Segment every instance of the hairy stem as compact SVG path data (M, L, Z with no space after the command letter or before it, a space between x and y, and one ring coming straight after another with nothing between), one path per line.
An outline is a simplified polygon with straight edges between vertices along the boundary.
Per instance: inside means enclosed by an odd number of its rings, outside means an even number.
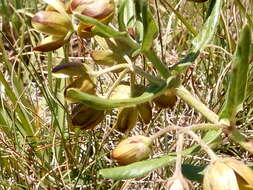
M181 85L176 88L175 87L175 92L177 96L178 96L182 99L188 104L194 108L203 115L211 122L215 124L218 124L219 122L219 118L217 114L216 114L212 111L204 104L200 101L195 98L184 86Z

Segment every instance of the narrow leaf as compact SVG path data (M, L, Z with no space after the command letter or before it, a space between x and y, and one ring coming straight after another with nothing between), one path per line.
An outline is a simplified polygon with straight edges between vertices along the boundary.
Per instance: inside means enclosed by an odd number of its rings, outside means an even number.
M137 51L138 53L143 52L147 52L152 47L153 41L156 36L158 31L156 23L154 19L150 10L148 1L144 0L138 0L140 1L136 1L136 13L140 13L137 15L137 20L141 22L143 26L143 31L141 27L138 28L142 30L138 32L143 32L143 33L142 37L143 35L142 43L140 51Z
M160 158L152 159L134 163L126 166L114 167L116 168L101 169L99 172L99 174L106 178L117 180L127 179L145 176L145 175L154 170L169 164L175 162L176 158L176 156L172 156L166 155L167 156L163 156Z
M192 181L195 181L199 183L202 183L203 179L203 172L204 174L203 170L204 170L206 166L205 165L201 166L197 166L189 164L183 164L182 167L182 172L185 177Z
M222 0L213 0L210 5L208 12L208 17L203 25L201 30L197 35L192 41L192 47L188 55L182 60L177 63L173 66L172 70L177 70L179 71L186 67L197 58L199 54L212 39L216 30L219 21L222 3ZM212 3L216 2L215 3L215 4Z
M134 4L133 0L123 0L119 1L118 21L119 27L120 32L121 31L125 31L129 28L134 27L135 21L136 23L135 13Z
M226 99L225 105L220 115L221 120L222 119L228 120L231 122L233 121L235 116L238 112L238 111L242 110L243 102L245 98L246 89L248 76L249 62L250 49L251 39L251 32L250 28L247 24L241 32L236 51L232 63L232 71L230 77L229 85L227 94Z
M192 42L193 46L193 52L197 52L202 50L205 46L205 45L209 43L213 36L216 30L216 29L219 19L222 4L222 0L216 0L215 4L211 13L209 17L208 17L201 30L198 34L193 40Z
M142 44L141 51L143 52L147 52L152 47L153 41L156 36L158 31L155 20L154 19L150 11L148 6L144 8L143 14L143 18L146 18L143 20L144 32Z

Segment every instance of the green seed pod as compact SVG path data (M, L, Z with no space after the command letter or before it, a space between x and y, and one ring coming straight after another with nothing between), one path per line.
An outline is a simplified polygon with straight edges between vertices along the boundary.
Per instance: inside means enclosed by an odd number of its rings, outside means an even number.
M96 126L100 123L101 123L105 116L105 112L102 110L96 110L92 108L82 104L77 104L72 110L71 119L72 123L75 128L79 128L83 130L90 129L94 128Z
M151 148L153 141L152 143L152 139L144 136L138 135L140 136L136 136L130 137L120 142L117 146L112 152L112 159L116 160L118 164L122 165L126 165L131 163L143 160L148 158L152 150Z

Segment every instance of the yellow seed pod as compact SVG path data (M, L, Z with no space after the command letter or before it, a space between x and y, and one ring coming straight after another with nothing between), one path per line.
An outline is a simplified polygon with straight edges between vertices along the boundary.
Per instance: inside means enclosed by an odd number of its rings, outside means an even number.
M122 165L126 165L131 163L143 160L148 158L152 150L152 139L144 136L138 135L140 136L136 136L130 137L120 142L117 146L112 152L112 159L116 160L118 164Z
M253 170L241 162L231 158L222 158L215 161L208 166L205 172L203 184L204 190L253 190Z
M114 52L110 50L94 50L92 51L91 52L91 56L95 63L101 65L107 66L111 66L118 63L125 63L125 61L122 57L122 56L117 54ZM117 70L117 72L123 71L122 70L122 69Z

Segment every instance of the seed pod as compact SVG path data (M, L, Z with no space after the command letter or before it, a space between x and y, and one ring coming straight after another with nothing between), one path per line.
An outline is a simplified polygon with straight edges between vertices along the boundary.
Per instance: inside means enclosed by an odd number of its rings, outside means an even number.
M151 121L152 117L152 107L150 103L149 102L145 102L147 103L144 103L137 105L137 109L140 117L145 124L147 124Z
M203 186L204 186L204 190L226 190L230 189L239 190L248 190L253 189L253 170L241 162L231 158L222 158L215 161L208 166L205 172Z
M144 136L138 135L140 136L136 136L130 137L120 142L117 146L112 152L112 159L116 160L118 164L122 165L126 165L131 163L143 160L148 158L152 150L151 151L152 142L153 144L152 139Z
M113 91L110 96L110 99L126 99L131 97L131 92L129 84L129 82L127 86L125 83L126 82L122 82L121 84L116 87Z
M72 110L71 119L72 123L75 128L77 128L77 127L83 130L90 129L94 128L96 126L103 120L105 116L105 112L102 110L96 110L92 108L82 104L77 104Z
M126 133L133 129L136 124L137 120L138 112L136 107L123 107L125 108L120 108L118 112L117 119L113 127L115 129L123 133Z
M82 77L87 76L88 78L88 74L87 74L89 69L86 65L85 67L82 63L78 63L70 62L72 63L66 62L62 63L61 63L53 68L52 71L53 75L58 78L76 77Z
M42 32L49 35L58 36L65 36L71 29L71 24L69 20L65 16L60 14L60 13L53 11L38 11L32 19L32 25L37 31Z
M96 92L96 86L90 78L86 76L82 77L81 77L77 79L72 83L65 88L64 93L65 98L69 101L73 103L77 103L76 101L67 96L67 90L70 88L75 88L83 92L87 93L92 94L94 95Z
M165 93L155 98L153 101L155 104L157 106L161 108L172 108L175 104L177 100L177 98L173 90L167 90Z
M99 64L100 65L111 66L115 64L116 63L123 63L125 62L123 58L121 57L123 56L118 55L110 50L95 50L91 52L91 56L95 63Z
M42 40L39 45L33 48L34 51L38 51L45 52L52 51L57 49L64 45L67 41L63 38L65 37L53 36L49 36L43 39Z

